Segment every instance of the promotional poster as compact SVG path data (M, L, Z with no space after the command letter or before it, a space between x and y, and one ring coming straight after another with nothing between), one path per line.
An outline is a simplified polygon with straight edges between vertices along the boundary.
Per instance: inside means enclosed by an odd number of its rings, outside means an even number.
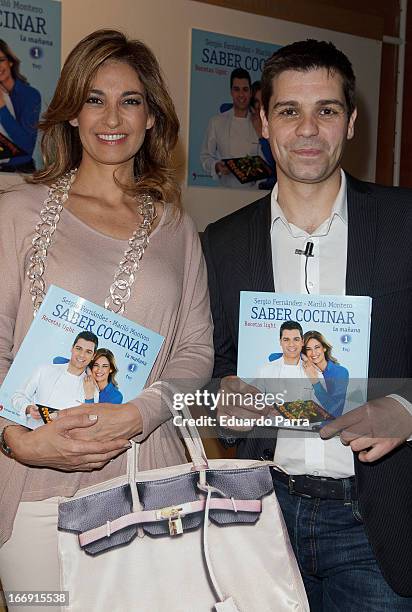
M0 172L32 172L42 166L37 126L39 120L52 98L60 71L61 53L61 3L56 0L39 0L29 3L7 0L0 0L0 99L3 103L0 109L0 133L4 138L0 139Z
M48 421L49 414L57 409L63 409L86 403L106 402L116 404L124 403L135 398L143 388L159 352L164 338L156 333L85 299L52 285L49 290L24 340L0 389L0 416L33 429Z
M264 292L241 292L239 323L238 375L265 393L269 393L276 398L276 410L279 414L278 426L311 425L335 418L366 402L370 334L371 298L363 296L280 294ZM280 418L287 419L285 424Z
M264 185L274 175L274 163L268 143L262 138L259 114L260 106L260 78L265 61L280 46L261 42L194 29L192 35L190 103L189 163L188 186L223 187L246 189L260 187L270 189L270 184ZM232 73L237 75L231 84ZM225 164L229 160L234 160L230 165ZM215 166L222 161L224 166Z

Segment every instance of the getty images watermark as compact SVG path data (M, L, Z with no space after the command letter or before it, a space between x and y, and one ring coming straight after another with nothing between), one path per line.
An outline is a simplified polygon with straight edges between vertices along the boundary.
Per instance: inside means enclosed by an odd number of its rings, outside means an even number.
M284 405L286 392L270 393L244 393L228 392L222 389L216 392L205 389L190 393L173 393L173 408L178 411L185 407L201 406L213 412L219 407L249 408L258 411L266 410ZM197 426L203 426L214 427L218 425L225 428L264 426L309 426L309 419L288 419L281 415L275 413L270 417L266 415L245 417L222 415L218 418L213 415L201 415L197 417L186 417L182 414L173 416L173 422L176 427Z

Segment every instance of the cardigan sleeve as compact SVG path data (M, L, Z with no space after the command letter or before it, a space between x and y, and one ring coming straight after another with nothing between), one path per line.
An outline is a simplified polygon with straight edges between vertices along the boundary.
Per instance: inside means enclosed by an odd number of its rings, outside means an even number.
M200 389L210 380L213 364L213 349L212 336L213 330L210 311L206 269L198 236L191 221L191 247L187 252L185 265L186 269L182 295L181 312L170 356L160 378L163 383L161 394L158 387L148 387L134 401L142 416L143 422L143 432L134 439L138 442L144 440L152 431L171 418L171 414L166 402L172 400L172 396L175 391L187 393ZM169 395L166 399L165 393Z

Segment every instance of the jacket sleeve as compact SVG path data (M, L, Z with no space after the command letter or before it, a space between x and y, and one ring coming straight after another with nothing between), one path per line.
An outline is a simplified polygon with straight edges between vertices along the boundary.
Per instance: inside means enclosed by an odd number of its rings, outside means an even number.
M214 345L215 355L213 376L216 378L221 378L228 375L235 375L237 370L237 354L235 346L226 321L226 316L221 297L220 287L217 278L213 249L213 242L209 225L202 237L202 243L208 271L209 285L211 308L214 326Z
M204 138L200 155L200 160L203 168L213 179L217 180L218 178L215 167L216 163L221 160L218 150L217 142L216 123L215 117L212 117L209 121L207 129Z
M0 109L0 121L15 144L22 149L29 155L32 155L35 147L37 135L37 124L39 119L41 107L41 98L39 93L35 88L27 88L26 97L19 118L15 118L5 106Z

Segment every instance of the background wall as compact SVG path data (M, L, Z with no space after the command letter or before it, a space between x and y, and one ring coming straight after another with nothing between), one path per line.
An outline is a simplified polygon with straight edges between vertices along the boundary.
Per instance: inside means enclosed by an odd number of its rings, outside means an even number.
M154 50L164 71L181 123L181 135L175 156L183 183L183 199L185 207L196 221L199 231L203 230L206 224L261 196L264 192L186 187L186 155L188 140L189 109L190 33L192 27L241 37L282 44L309 37L330 39L347 54L353 63L359 82L359 110L358 131L354 141L350 145L345 161L345 167L360 178L374 180L377 136L381 44L375 40L243 12L209 5L190 0L119 0L115 3L110 0L62 0L62 58L63 62L72 47L85 35L100 27L120 28L131 36L140 38Z

